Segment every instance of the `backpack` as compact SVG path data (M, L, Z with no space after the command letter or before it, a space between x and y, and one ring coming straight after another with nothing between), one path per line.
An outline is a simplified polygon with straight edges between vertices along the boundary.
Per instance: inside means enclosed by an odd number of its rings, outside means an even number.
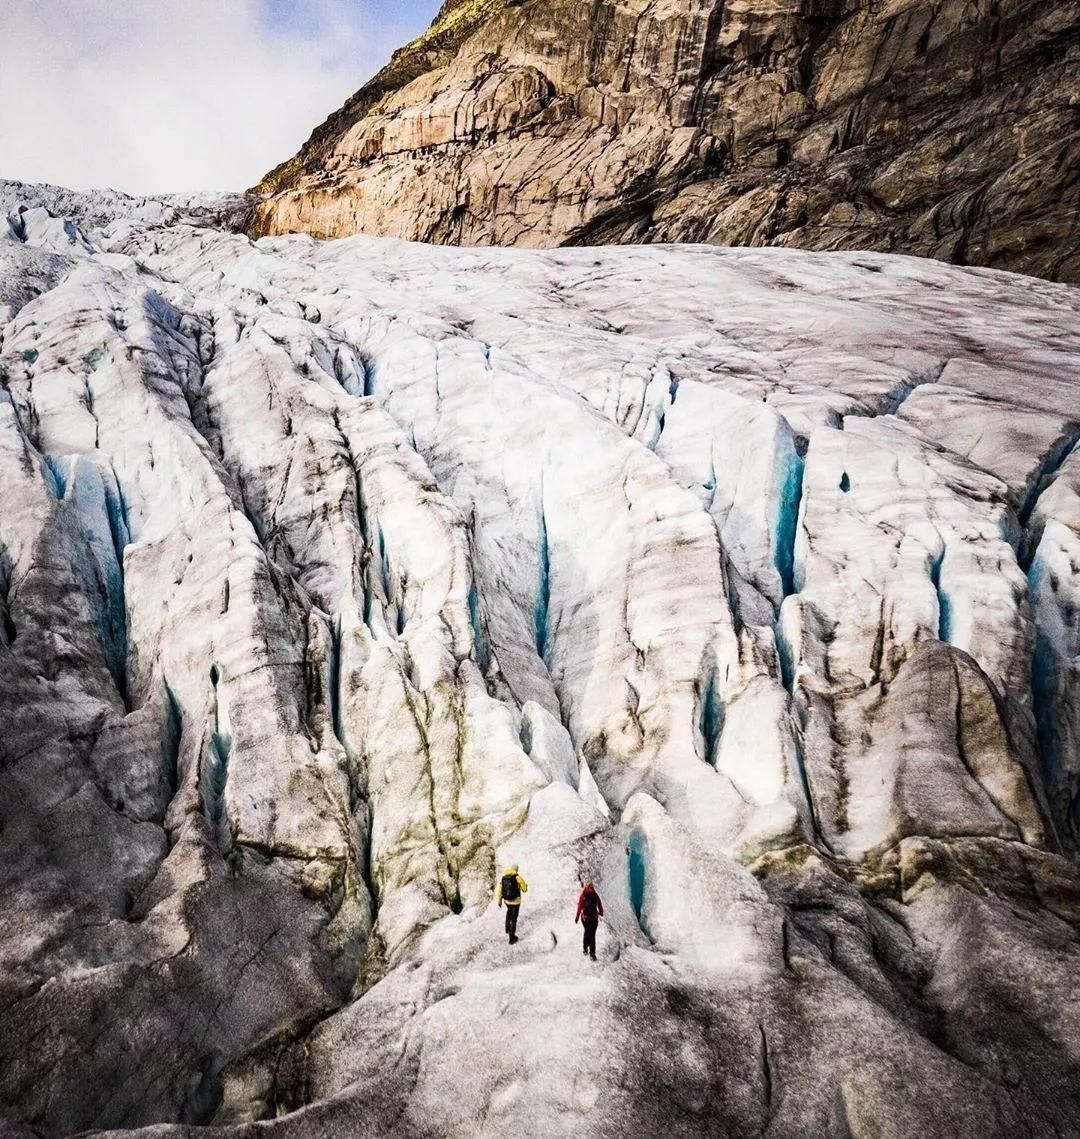
M516 875L512 874L506 874L502 879L501 890L502 888L502 897L504 902L512 902L520 899L520 886Z
M598 916L598 895L594 890L584 892L582 900L582 912L584 917L590 920Z

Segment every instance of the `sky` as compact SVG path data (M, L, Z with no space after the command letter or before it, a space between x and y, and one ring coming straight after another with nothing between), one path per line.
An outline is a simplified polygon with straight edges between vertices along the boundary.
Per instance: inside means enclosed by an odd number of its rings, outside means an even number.
M439 0L0 0L0 178L50 182L78 189L109 187L135 194L247 188L279 162L291 156L319 123L387 61L392 51L421 32L436 14Z

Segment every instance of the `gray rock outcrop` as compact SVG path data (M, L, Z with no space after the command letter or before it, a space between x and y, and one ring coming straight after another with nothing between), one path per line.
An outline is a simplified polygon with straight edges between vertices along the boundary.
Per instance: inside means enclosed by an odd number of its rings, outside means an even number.
M1068 280L1080 280L1080 11L1075 0L1016 0L974 5L955 0L876 4L861 0L767 0L759 5L702 0L447 0L434 25L319 128L299 153L265 177L249 230L254 236L298 232L334 238L359 232L446 244L542 246L671 241L902 252Z

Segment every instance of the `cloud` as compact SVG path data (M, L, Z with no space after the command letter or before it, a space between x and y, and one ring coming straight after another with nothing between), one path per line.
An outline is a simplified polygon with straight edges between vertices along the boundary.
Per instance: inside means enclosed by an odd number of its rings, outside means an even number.
M385 62L392 50L420 31L433 16L437 0L0 0L0 177L52 182L80 189L108 186L135 193L244 188L296 150L309 133Z

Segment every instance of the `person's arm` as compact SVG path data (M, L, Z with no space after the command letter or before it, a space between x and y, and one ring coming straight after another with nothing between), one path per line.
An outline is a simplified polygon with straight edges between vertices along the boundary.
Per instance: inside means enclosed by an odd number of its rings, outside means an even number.
M576 910L575 921L575 925L579 922L582 914L584 901L584 890L579 896Z
M498 906L501 908L503 904L502 880L500 877L497 889L497 894Z
M526 881L522 875L518 874L517 879L521 892L524 893L528 891L528 887Z
M597 893L597 900L598 916L602 918L604 915L604 910L602 901Z

